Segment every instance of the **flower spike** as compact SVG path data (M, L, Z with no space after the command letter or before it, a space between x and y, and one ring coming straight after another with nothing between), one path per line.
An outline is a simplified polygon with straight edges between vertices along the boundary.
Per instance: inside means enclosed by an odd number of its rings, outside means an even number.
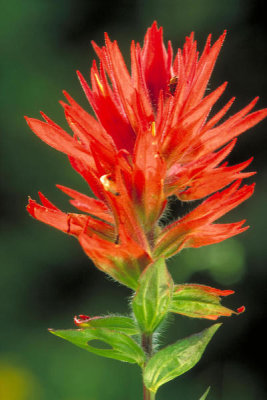
M250 197L253 192L254 185L240 185L241 180L252 176L254 172L246 171L253 158L230 167L225 160L235 146L238 136L258 123L267 116L267 109L253 111L258 97L238 112L221 122L235 99L230 99L223 108L210 118L210 111L226 90L227 82L207 94L207 86L225 38L226 31L212 44L211 34L207 39L203 52L199 52L193 33L187 38L183 47L174 52L170 41L166 47L163 40L163 30L154 22L145 35L143 46L132 41L130 52L131 58L131 70L129 71L117 43L105 33L105 44L101 47L93 42L93 47L99 60L93 62L89 78L77 72L82 88L97 118L92 116L85 110L65 91L66 102L61 102L71 133L67 133L42 112L44 121L26 117L28 125L40 139L55 149L67 155L72 167L86 180L96 198L61 185L57 187L70 197L70 204L76 208L76 212L66 213L60 210L40 193L40 204L30 198L27 210L35 218L67 233L76 236L87 255L95 262L96 266L120 282L134 289L138 286L139 276L146 267L161 257L170 257L186 247L198 247L222 241L247 229L243 221L225 224L214 222ZM202 200L201 204L183 217L162 229L161 219L167 207L168 199L172 194L182 201Z

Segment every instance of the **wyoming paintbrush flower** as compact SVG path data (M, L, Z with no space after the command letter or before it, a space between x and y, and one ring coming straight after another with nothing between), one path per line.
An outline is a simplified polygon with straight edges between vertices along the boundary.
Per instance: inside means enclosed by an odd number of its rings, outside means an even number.
M252 159L231 167L224 161L235 145L238 136L267 116L267 109L251 112L258 98L240 111L221 122L235 99L231 98L222 109L210 117L211 109L226 89L226 82L207 95L206 88L225 37L225 32L212 46L210 35L200 56L193 33L187 38L183 48L178 50L174 57L171 42L165 48L162 31L155 22L146 32L143 48L139 43L131 42L131 73L127 68L116 41L112 42L105 34L105 46L100 47L92 43L100 62L98 66L94 60L91 70L91 86L78 71L82 87L97 118L95 118L77 104L70 95L64 92L68 103L62 102L66 118L73 135L66 132L42 113L44 121L26 118L29 125L36 135L53 148L66 154L72 166L87 182L96 198L93 198L58 184L59 189L71 198L70 202L81 213L65 213L52 204L44 195L40 194L41 205L30 198L27 209L35 218L67 233L76 236L87 255L92 259L97 267L131 288L136 289L139 276L146 266L163 256L169 257L186 247L198 247L218 242L245 231L244 221L225 224L213 223L218 219L248 198L253 192L253 185L240 186L242 179L251 176L254 172L243 172ZM171 194L183 201L206 199L187 215L163 228L159 223Z
M80 107L70 95L64 92L67 102L61 102L72 134L66 132L43 113L44 121L26 118L30 127L45 143L67 155L72 166L86 181L95 197L91 197L61 185L56 186L67 195L77 212L68 213L61 211L40 192L40 203L30 199L27 208L33 217L77 238L85 252L100 270L134 290L130 303L132 314L128 316L113 315L92 317L82 314L74 317L75 329L51 330L53 334L95 354L139 365L142 370L144 400L154 400L158 387L191 369L200 359L207 345L221 324L216 324L195 335L190 336L159 350L153 347L154 333L170 312L188 317L211 320L242 313L244 305L235 311L221 305L221 298L233 294L233 290L222 290L198 284L174 284L164 260L185 248L195 248L219 242L246 230L245 221L220 223L219 219L251 196L255 185L242 185L242 180L255 174L244 171L252 159L230 167L225 160L235 145L239 135L259 122L267 116L267 109L252 112L258 98L226 120L225 115L235 99L231 98L220 111L212 112L212 108L224 92L226 83L207 94L207 85L225 37L225 32L212 46L210 35L200 56L193 33L187 38L183 49L178 49L174 56L171 43L164 45L162 31L155 22L146 33L143 46L131 42L131 72L127 68L116 41L112 42L106 33L104 47L92 43L100 62L93 61L90 86L78 71L79 78L96 118ZM164 217L170 195L184 202L198 200L199 204L184 216L163 226ZM95 346L95 340L107 346ZM200 399L207 399L208 389Z

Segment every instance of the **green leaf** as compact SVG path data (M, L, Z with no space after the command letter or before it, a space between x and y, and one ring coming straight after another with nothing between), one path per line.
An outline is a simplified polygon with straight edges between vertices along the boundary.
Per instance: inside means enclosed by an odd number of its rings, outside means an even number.
M165 317L168 311L171 299L173 288L173 281L167 269L164 259L162 257L154 263L149 265L144 271L140 277L139 282L139 288L138 288L132 304L134 313L141 330L147 334L154 332L155 330Z
M50 330L50 332L88 351L98 355L131 363L137 363L142 367L144 363L145 357L143 350L140 347L132 338L123 333L103 328L88 328L84 329L56 330ZM98 345L96 348L94 345L97 341ZM99 343L102 346L99 348Z
M185 284L183 285L175 285L172 301L170 307L170 311L176 313L195 318L203 318L215 320L221 316L231 316L233 313L236 314L243 311L243 307L237 312L225 307L220 304L221 300L221 296L227 296L235 292L228 290L221 290L202 285L192 284Z
M136 335L140 333L138 328L135 323L135 321L131 318L123 316L105 316L101 317L97 317L89 318L88 316L88 321L82 322L78 325L82 328L104 328L125 333L125 334L130 336L132 335Z
M195 334L187 338L181 340L161 350L152 357L148 362L144 370L144 382L147 388L153 392L156 392L159 387L165 383L183 374L192 368L200 359L207 345L221 324L216 324L197 334Z
M205 400L206 399L208 394L209 394L210 388L211 387L208 387L204 394L202 396L199 400Z

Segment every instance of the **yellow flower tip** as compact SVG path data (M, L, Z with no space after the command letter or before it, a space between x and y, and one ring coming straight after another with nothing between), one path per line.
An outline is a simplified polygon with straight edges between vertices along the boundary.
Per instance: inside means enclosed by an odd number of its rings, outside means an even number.
M106 191L110 192L115 195L118 196L119 194L117 190L115 182L111 179L111 174L105 174L100 177L100 182L101 182L103 186Z
M154 120L151 124L151 132L153 137L157 136L156 135L156 127L155 122Z
M97 74L95 72L94 76L97 84L102 94L105 95L104 89L102 83L101 83L99 78Z

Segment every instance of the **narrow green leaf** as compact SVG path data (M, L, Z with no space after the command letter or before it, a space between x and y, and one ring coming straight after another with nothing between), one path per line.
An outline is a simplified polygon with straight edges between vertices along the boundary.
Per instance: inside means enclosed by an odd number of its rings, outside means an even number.
M241 307L237 312L225 307L221 305L221 296L227 296L235 292L228 290L221 290L202 285L192 284L185 284L183 285L175 285L172 300L170 307L170 311L176 313L195 318L204 318L214 320L222 316L230 316L234 313L237 314L245 310Z
M221 324L216 324L197 334L195 334L187 338L181 340L161 350L152 357L148 362L144 370L144 381L147 388L155 393L161 385L183 374L192 368L200 359L207 345Z
M141 330L146 333L153 333L155 330L167 314L173 290L173 281L167 269L164 259L161 258L154 263L149 265L142 274L139 280L139 288L138 288L132 304L134 313Z
M202 396L199 400L205 400L206 399L208 394L209 394L210 388L211 387L208 387L204 394Z
M130 337L123 333L103 328L87 328L83 329L57 330L50 330L50 332L88 351L98 355L131 363L136 363L141 366L144 364L145 356L143 351L137 343ZM96 347L93 345L96 341L104 346L98 346Z
M125 333L125 334L130 336L139 334L139 330L134 320L131 318L123 316L105 316L101 317L97 317L89 318L88 316L88 320L79 324L80 328L104 328Z

